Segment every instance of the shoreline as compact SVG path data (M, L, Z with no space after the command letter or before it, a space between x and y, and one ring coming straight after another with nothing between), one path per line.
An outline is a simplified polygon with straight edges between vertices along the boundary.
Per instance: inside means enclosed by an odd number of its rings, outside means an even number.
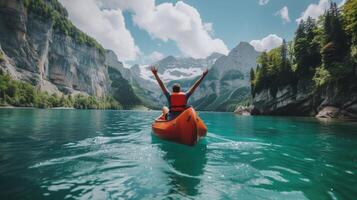
M0 109L46 109L61 110L67 110L74 109L76 108L70 107L61 107L45 108L30 107L20 106L15 106L8 105L4 106L0 106Z
M20 107L8 105L4 106L2 105L1 104L0 109L38 109L34 107Z
M340 121L357 122L357 119L353 118L321 118L314 116L298 116L286 115L288 116L280 115L244 115L233 112L212 111L199 111L197 112L206 113L222 113L233 114L239 116L248 117L252 116L253 117L278 117L287 118L291 117L296 118L296 117L301 118L310 118L315 119L322 122L336 121ZM19 107L8 105L4 106L0 106L0 109L27 109L52 110L97 110L118 111L132 111L153 112L159 112L162 110L157 110L146 108L148 107L144 107L138 106L140 107L135 107L132 109L121 109L117 110L105 109L77 109L73 107L59 107L47 108L27 107Z
M0 109L30 109L47 110L114 110L112 109L77 109L73 107L58 107L46 108L30 107L20 106L2 105L1 104ZM145 107L135 107L132 109L116 109L119 111L155 111L150 109L149 109Z

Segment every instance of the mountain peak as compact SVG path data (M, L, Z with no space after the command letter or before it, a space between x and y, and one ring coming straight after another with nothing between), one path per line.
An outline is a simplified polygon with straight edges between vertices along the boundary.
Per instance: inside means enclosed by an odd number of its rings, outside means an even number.
M250 44L247 42L241 41L243 42L241 42L233 49L235 49L238 48L236 49L249 48L254 49L254 47Z
M240 42L237 46L230 51L229 55L235 55L241 52L250 52L254 54L257 53L257 52L252 45L247 42Z
M206 59L213 59L221 57L223 54L217 52L213 52L213 53L209 55Z
M176 61L176 58L174 56L170 55L171 56L168 56L159 61L160 62L166 62L164 63L168 62L172 62Z

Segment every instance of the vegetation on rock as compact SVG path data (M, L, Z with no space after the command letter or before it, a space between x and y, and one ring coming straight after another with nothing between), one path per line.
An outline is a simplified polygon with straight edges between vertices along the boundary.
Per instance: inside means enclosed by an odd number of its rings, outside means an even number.
M138 105L142 104L140 100L135 94L132 87L131 86L128 81L123 78L120 72L113 68L112 67L108 67L108 72L109 76L112 81L111 85L112 89L113 98L118 101L121 105L123 105L125 109L129 109L137 105Z
M71 107L79 109L122 109L122 105L111 97L98 98L91 96L81 94L73 95L62 95L60 96L55 93L51 95L46 92L40 91L33 86L31 84L14 80L7 74L0 74L0 105L7 105L27 107L47 108L58 107Z
M4 54L1 50L0 53L0 62L3 62L5 60L4 55Z

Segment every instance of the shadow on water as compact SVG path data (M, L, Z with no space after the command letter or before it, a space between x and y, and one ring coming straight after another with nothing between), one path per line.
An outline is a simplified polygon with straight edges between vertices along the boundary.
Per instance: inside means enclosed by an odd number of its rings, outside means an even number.
M152 144L158 147L161 152L162 157L167 163L169 167L165 172L169 178L168 184L171 188L168 192L168 196L175 194L194 196L199 195L199 187L207 160L206 154L207 152L207 147L205 141L201 141L193 147L191 147L162 140L156 136L152 134Z

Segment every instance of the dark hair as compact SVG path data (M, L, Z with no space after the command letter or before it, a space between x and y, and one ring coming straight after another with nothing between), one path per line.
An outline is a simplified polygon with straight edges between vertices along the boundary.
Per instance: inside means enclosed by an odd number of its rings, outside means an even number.
M178 83L175 83L172 87L173 92L180 92L181 87L180 86Z

